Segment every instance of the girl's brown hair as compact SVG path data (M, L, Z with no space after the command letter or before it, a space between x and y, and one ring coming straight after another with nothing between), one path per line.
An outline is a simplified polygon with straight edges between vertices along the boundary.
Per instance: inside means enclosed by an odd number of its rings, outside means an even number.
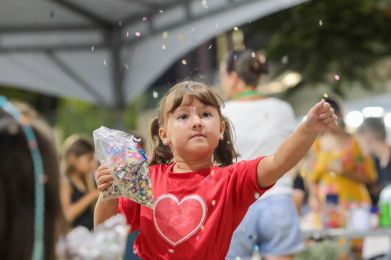
M172 162L173 156L171 149L168 145L164 145L159 136L159 128L165 125L169 113L174 112L182 103L191 103L194 97L206 105L212 106L216 108L222 121L226 122L225 123L224 139L220 141L214 152L214 162L220 166L226 166L232 164L235 159L236 162L237 155L234 149L232 141L232 135L230 123L221 113L221 107L224 103L221 97L218 96L212 89L201 83L193 81L185 81L175 85L167 92L158 105L158 117L153 120L150 127L150 133L152 144L152 149L153 153L150 165L159 164L166 164Z
M75 170L73 165L69 161L69 156L73 155L77 157L87 154L94 154L94 145L89 137L81 134L73 134L67 138L64 142L63 148L61 156L61 171L65 177L69 178L69 174ZM93 181L89 176L83 176L84 181L86 185L88 191L95 189Z

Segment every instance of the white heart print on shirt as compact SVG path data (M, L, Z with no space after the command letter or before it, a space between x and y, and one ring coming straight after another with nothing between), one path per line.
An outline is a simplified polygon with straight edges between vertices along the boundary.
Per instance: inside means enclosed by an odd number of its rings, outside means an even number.
M155 202L155 206L153 212L154 225L162 237L173 246L175 246L185 241L197 232L203 224L206 218L207 210L206 204L202 197L198 195L192 195L186 196L179 201L175 195L168 193L160 196L158 198Z

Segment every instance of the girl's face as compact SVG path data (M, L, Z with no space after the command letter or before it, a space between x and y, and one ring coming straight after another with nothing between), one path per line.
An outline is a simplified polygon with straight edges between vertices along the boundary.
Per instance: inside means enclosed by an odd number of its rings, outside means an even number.
M371 153L373 154L375 150L375 147L378 146L379 142L373 134L368 130L364 130L358 134L358 137L362 144L362 147L366 152Z
M89 174L97 169L97 162L94 157L94 153L85 153L87 154L78 155L80 156L72 155L70 157L70 162L73 166L76 172L82 174Z
M223 135L225 125L221 119L218 111L215 107L206 105L201 102L196 98L194 98L190 104L182 104L174 111L168 114L164 127L160 129L159 134L164 144L170 146L175 159L178 155L183 159L189 158L191 160L212 157L214 151Z

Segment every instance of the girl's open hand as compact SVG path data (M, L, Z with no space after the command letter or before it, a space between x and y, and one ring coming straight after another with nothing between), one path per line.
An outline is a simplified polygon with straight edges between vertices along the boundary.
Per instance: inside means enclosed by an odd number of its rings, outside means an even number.
M304 123L306 127L307 130L312 132L314 133L318 133L326 130L336 126L337 124L337 117L334 113L334 109L330 106L330 104L326 102L322 99L310 109L307 115L307 117Z
M107 166L105 165L100 165L97 170L95 174L95 179L97 186L98 190L101 192L105 190L112 185L113 179L113 178Z

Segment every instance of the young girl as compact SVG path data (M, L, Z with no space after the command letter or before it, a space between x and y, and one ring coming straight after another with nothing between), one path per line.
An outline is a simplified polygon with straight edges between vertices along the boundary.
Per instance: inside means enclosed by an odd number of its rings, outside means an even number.
M93 181L92 173L96 170L97 163L94 157L94 147L91 141L87 138L77 135L73 135L68 137L64 144L62 159L63 175L61 183L61 200L65 217L73 227L80 226L84 226L89 229L93 229L93 207L100 192L95 187Z
M321 131L335 124L336 120L333 111L327 103L320 101L309 111L306 121L286 140L274 155L231 164L236 156L232 145L230 128L226 119L222 117L221 110L222 101L211 89L199 82L182 82L170 89L160 102L159 109L159 116L152 122L151 131L154 147L150 170L153 194L155 199L154 209L147 208L124 198L103 201L99 198L95 210L95 225L100 223L117 212L124 213L132 229L141 231L134 245L134 251L143 259L224 259L228 251L233 232L244 216L249 206L303 157ZM107 167L103 165L97 169L96 179L100 192L111 185L113 179Z

